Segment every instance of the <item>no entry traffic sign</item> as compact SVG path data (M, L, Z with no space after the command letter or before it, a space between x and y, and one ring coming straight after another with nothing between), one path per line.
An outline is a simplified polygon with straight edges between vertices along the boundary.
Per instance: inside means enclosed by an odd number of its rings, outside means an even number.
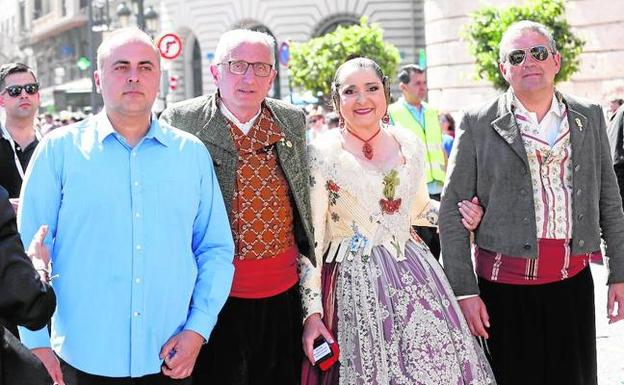
M167 33L160 38L157 45L161 55L163 58L171 60L177 58L181 54L182 50L182 43L180 37L173 33Z

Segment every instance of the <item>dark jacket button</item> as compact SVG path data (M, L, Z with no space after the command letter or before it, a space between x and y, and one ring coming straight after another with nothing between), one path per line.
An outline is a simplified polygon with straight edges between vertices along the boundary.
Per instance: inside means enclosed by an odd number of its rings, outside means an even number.
M578 243L579 246L582 247L584 246L584 240L579 240Z
M214 165L218 167L221 166L222 163L220 159L214 159L213 161Z
M527 244L524 245L524 249L526 250L530 250L531 249L531 245L527 243Z

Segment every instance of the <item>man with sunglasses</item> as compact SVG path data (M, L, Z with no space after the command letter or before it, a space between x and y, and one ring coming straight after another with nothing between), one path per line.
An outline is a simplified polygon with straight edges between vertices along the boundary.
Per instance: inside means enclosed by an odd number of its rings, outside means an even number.
M561 59L551 34L545 26L531 21L521 21L509 27L500 42L500 71L510 85L509 90L495 100L465 113L459 127L455 149L449 162L448 177L440 209L441 244L445 270L473 334L484 338L499 385L544 385L548 384L597 385L597 373L593 282L589 266L590 259L600 254L601 234L605 241L610 264L607 315L610 323L624 319L624 214L612 165L603 112L600 106L557 91L554 82ZM479 227L475 232L475 279L471 257L470 240L456 209L458 202L476 194L486 210Z
M267 34L245 30L235 30L224 33L217 44L214 62L209 69L218 88L216 93L183 102L163 112L161 119L197 135L208 147L212 156L227 208L235 241L235 273L231 292L208 342L200 354L193 376L195 384L249 384L292 385L300 382L302 318L297 269L298 260L309 258L314 264L309 195L309 175L305 157L305 117L301 110L267 96L276 75L273 38Z
M11 63L0 66L0 104L5 110L6 120L2 127L2 136L0 140L0 185L6 189L13 203L19 197L22 180L26 169L34 150L38 143L40 138L39 134L35 127L35 118L40 103L39 86L35 75L31 68L21 63Z
M20 191L24 174L35 148L39 142L40 137L35 127L35 117L40 103L39 88L35 75L31 68L21 63L10 63L0 66L0 106L4 108L6 119L4 124L0 123L1 134L0 141L0 185L6 189L13 207L17 211ZM14 335L18 336L17 326L0 319L0 323L4 324Z

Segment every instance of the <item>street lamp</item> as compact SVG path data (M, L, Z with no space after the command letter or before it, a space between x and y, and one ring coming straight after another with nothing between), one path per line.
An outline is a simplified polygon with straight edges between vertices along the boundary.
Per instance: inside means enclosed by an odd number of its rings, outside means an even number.
M116 11L116 15L117 15L121 26L126 27L129 25L129 20L132 13L131 9L130 9L126 3L127 2L121 2L117 7Z
M148 6L146 11L144 7L144 0L131 0L131 4L136 7L136 24L139 29L149 33L156 33L158 26L158 18L159 16L152 5ZM116 13L122 27L126 27L130 25L130 18L133 13L132 8L126 2L122 2L117 6Z
M159 15L154 8L153 5L149 5L144 16L146 32L151 35L155 34L158 30L158 23Z

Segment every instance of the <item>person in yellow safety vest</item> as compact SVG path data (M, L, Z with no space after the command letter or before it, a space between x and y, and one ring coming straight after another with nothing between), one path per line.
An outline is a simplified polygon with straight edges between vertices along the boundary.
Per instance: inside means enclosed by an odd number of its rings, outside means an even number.
M400 68L398 75L399 87L402 92L402 96L399 100L388 107L388 112L391 124L409 129L417 135L426 147L426 168L425 172L430 197L439 201L445 179L446 157L443 149L442 134L437 111L433 109L423 101L426 97L427 91L426 75L424 70L417 65L411 64ZM420 237L426 242L434 256L438 259L440 251L439 240L436 228L418 227L416 229Z

